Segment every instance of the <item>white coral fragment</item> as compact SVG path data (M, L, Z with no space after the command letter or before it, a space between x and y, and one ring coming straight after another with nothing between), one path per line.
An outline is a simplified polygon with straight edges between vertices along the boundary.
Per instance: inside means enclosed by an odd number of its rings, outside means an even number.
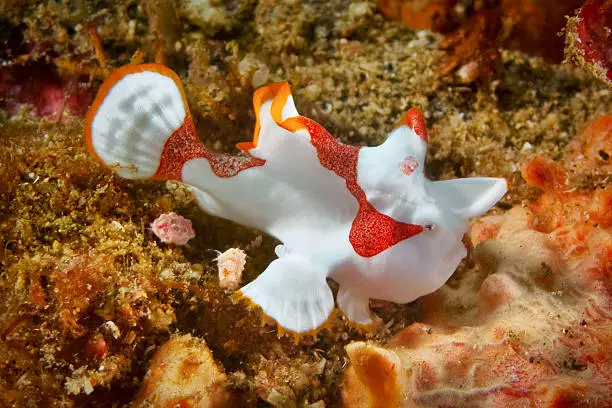
M242 275L246 262L246 254L241 248L231 248L218 255L216 259L218 264L219 284L221 288L229 290L236 290L239 286L242 279Z
M154 220L151 226L153 233L164 243L179 245L185 245L190 240L195 237L195 231L193 230L191 221L173 212L161 215Z

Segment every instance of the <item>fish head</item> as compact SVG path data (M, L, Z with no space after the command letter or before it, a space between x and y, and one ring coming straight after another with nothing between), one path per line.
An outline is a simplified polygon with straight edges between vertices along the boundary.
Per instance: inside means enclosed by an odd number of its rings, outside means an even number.
M428 141L426 124L421 112L414 108L409 110L384 142L378 146L360 148L357 170L357 182L366 195L367 200L377 211L398 221L422 226L424 230L447 229L464 231L467 225L467 219L484 214L507 192L506 180L501 178L474 177L440 181L432 181L427 178L424 171Z

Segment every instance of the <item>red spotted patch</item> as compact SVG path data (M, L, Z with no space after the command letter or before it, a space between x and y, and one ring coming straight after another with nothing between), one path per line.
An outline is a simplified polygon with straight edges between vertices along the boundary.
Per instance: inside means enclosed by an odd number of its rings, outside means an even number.
M204 158L209 161L213 172L219 177L225 178L234 176L240 172L252 167L261 166L265 164L265 160L256 158L246 155L240 156L216 153L209 150L199 141L193 122L189 114L187 114L184 121L183 125L174 132L171 137L167 140L162 153L158 170L152 178L160 180L182 180L182 167L188 161L197 158Z
M305 117L293 118L299 122L310 132L311 142L316 149L318 157L322 165L346 180L347 188L357 200L359 205L359 210L352 224L349 239L356 253L364 257L371 257L376 255L405 239L409 238L423 231L423 226L399 222L377 211L367 200L366 195L357 182L357 168L358 154L360 147L345 145L339 142L317 123Z

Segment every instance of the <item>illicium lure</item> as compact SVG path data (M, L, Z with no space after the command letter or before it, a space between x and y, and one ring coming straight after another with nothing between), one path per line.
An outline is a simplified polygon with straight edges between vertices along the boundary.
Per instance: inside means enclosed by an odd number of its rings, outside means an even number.
M368 299L373 298L405 303L438 289L452 274L466 253L462 238L467 229L467 218L486 213L507 191L506 180L498 178L468 178L432 182L424 176L423 169L428 140L425 119L418 109L409 109L384 143L375 147L360 147L341 144L320 125L297 112L288 84L274 84L258 89L253 98L257 121L253 141L237 144L243 155L216 154L203 146L198 139L180 80L175 73L161 64L126 65L115 71L102 86L88 114L85 128L87 148L122 177L133 179L178 180L192 187L200 206L204 211L266 232L283 242L276 249L277 257L257 279L243 287L239 293L259 306L284 329L300 334L316 331L325 324L334 308L334 297L325 279L330 278L338 282L337 305L349 320L360 325L373 324Z

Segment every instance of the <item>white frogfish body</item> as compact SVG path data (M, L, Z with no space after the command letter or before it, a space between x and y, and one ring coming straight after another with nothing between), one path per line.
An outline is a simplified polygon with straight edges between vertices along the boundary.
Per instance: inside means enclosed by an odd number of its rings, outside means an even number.
M341 144L321 126L297 112L288 84L274 84L258 89L253 97L257 121L253 141L239 144L242 155L219 154L206 149L198 139L180 81L175 73L162 64L126 65L113 73L102 86L88 114L85 128L87 148L122 177L136 179L169 179L181 181L192 187L201 208L208 213L265 231L283 242L276 249L277 258L253 281L240 289L240 294L259 306L285 330L300 334L316 331L327 321L336 304L326 278L339 282L337 305L349 320L360 325L373 324L368 299L373 298L405 303L434 291L446 282L466 254L462 238L467 229L467 218L484 214L506 193L506 180L495 178L470 178L431 182L423 174L427 145L427 130L423 115L416 109L410 109L384 143L375 147L359 147Z

